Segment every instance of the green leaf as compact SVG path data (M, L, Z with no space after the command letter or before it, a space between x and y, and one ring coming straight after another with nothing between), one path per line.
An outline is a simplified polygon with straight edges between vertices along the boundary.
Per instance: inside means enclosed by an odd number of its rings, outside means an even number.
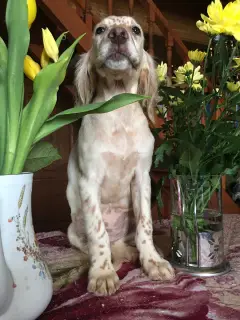
M7 124L7 112L8 108L7 97L7 85L6 81L7 75L7 54L8 56L7 48L4 42L0 36L0 95L1 99L0 106L0 156L0 174L2 173L2 169L6 152Z
M58 153L57 149L53 147L50 143L45 141L41 141L34 145L26 160L24 168L24 171L29 172L35 172L49 165L53 162L57 160L61 159L61 157Z
M184 92L183 94L179 88L167 87L161 87L160 92L164 92L166 94L179 98L183 100L184 100L185 97Z
M228 175L233 176L237 174L239 170L240 166L240 165L238 165L232 168L229 168L225 169L224 174L224 175Z
M20 135L15 163L14 164L13 173L16 174L22 172L25 160L33 142L40 129L53 110L57 100L57 94L60 85L65 78L67 67L70 61L75 48L78 43L83 36L80 36L60 57L56 63L49 64L39 72L34 80L33 91L33 95L27 106L24 108L23 117Z
M21 116L21 112L23 105L23 92L24 82L23 63L28 50L30 38L28 26L28 14L27 1L11 0L7 0L6 17L6 22L8 34L8 67L7 80L6 78L8 89L7 88L8 96L8 117L9 121L8 140L7 151L5 165L5 173L11 174L17 145Z
M77 107L66 110L52 117L46 121L34 139L34 143L38 141L59 129L66 125L67 125L76 121L88 114L95 113L103 113L112 111L121 107L126 106L140 100L146 99L147 97L133 94L120 94L105 102L96 103Z
M154 164L156 168L159 164L159 162L163 162L165 153L169 156L173 148L173 145L168 141L164 142L160 145L160 146L155 152L155 159Z
M166 177L163 177L158 181L157 186L158 192L156 198L157 204L157 208L159 221L163 220L162 219L162 214L161 210L164 206L163 200L162 197L162 189L164 185Z
M63 32L57 39L56 42L58 46L59 48L63 39L66 35L67 33L68 35L68 31L65 31L67 32Z
M179 162L180 164L181 165L189 170L192 176L196 174L199 169L199 165L202 154L202 151L199 149L194 147L193 145L189 146L189 143L186 147L186 150L185 150L180 158Z
M212 175L221 175L224 168L222 163L213 163L213 164L209 169L211 170L207 171Z

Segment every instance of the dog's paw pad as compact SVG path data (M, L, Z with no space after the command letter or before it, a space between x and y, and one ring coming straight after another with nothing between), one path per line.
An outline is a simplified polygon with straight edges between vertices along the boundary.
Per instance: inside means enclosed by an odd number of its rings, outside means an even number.
M175 274L174 270L168 261L165 260L161 258L160 258L156 260L152 259L145 260L143 259L142 265L145 272L149 277L152 280L156 280L154 281L161 280L173 280L175 276Z
M114 294L118 289L119 287L119 280L118 276L115 271L110 271L103 273L101 270L98 275L97 269L89 278L88 288L88 292L94 293L95 294L99 296L106 296Z

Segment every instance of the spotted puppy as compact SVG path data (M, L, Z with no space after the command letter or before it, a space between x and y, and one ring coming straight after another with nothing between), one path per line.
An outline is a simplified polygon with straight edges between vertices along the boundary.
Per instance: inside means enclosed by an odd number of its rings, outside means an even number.
M157 91L157 83L154 63L151 57L144 49L144 37L142 29L133 18L110 16L102 21L96 26L93 36L93 45L89 52L82 55L77 65L75 79L79 102L83 104L105 101L118 94L125 93L143 94L152 97L141 104L135 103L106 114L92 114L84 117L79 133L78 140L69 158L67 196L71 210L72 222L68 229L68 236L71 244L89 256L90 265L88 291L101 295L113 294L118 288L119 280L115 270L118 264L123 261L136 259L138 251L143 269L152 280L162 280L174 278L174 272L170 264L159 255L155 249L152 237L152 223L150 205L151 190L149 173L153 156L154 139L149 128L147 119L143 111L143 106L146 110L149 118L153 120L153 109L156 103ZM130 245L131 239L135 240L136 248Z

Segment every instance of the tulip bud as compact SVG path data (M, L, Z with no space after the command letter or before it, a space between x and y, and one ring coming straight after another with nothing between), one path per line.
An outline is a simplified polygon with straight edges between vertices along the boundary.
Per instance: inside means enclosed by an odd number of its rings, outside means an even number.
M44 48L48 56L55 62L57 62L59 53L59 50L56 42L53 36L47 27L46 29L42 29L43 40Z
M40 60L41 66L42 68L46 67L49 63L49 57L46 52L45 49L43 49Z
M26 55L25 59L24 60L24 72L27 77L31 80L34 80L36 76L40 71L41 69L40 65L33 60L29 55Z
M36 0L27 0L28 12L28 26L30 30L32 24L36 18L37 13L37 9Z

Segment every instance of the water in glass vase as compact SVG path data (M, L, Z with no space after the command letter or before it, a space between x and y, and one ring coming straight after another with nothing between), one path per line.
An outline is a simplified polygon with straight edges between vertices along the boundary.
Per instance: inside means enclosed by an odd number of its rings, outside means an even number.
M171 214L172 236L172 262L177 267L185 269L189 272L201 274L212 275L213 273L224 272L227 265L225 261L224 251L223 234L222 209L222 189L220 176L204 176L200 177L182 176L178 176L170 180L171 192Z

